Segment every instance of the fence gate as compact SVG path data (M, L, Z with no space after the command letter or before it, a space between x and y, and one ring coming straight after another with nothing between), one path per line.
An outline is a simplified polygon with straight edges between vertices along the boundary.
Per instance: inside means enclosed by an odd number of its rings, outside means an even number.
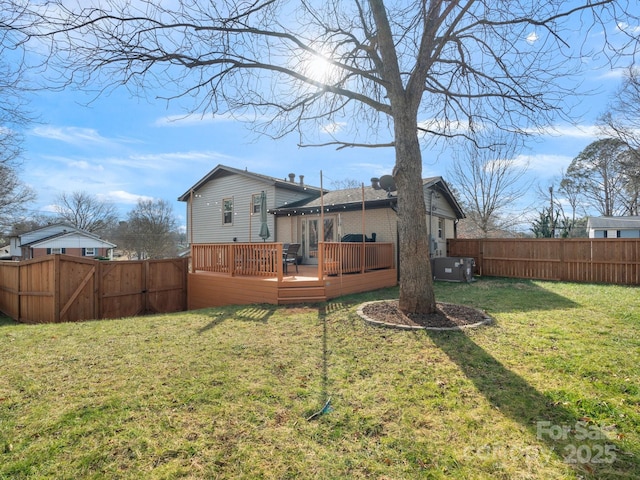
M51 255L22 262L0 262L0 311L14 319L26 323L50 323L133 316L149 313L167 313L186 310L186 300L188 259L103 262L86 258L63 255Z

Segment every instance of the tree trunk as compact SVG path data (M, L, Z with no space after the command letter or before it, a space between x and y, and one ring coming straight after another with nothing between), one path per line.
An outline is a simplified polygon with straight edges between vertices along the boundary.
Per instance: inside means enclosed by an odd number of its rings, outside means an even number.
M433 313L436 307L430 259L428 233L426 223L426 212L423 189L421 152L417 135L417 126L415 116L399 114L394 117L396 161L394 172L394 178L398 192L398 222L400 258L400 283L399 306L404 313Z

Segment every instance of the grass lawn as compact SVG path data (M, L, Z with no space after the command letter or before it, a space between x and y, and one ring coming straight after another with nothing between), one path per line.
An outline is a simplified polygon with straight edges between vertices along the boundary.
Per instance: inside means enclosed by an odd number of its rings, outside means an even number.
M436 283L437 300L480 307L496 319L494 325L464 332L408 332L367 325L354 313L363 301L397 297L397 288L346 297L322 305L289 307L261 305L211 309L175 314L78 323L30 326L0 318L0 479L41 478L237 478L516 479L640 478L640 289L623 287L484 278L472 284ZM326 412L308 420L329 401Z

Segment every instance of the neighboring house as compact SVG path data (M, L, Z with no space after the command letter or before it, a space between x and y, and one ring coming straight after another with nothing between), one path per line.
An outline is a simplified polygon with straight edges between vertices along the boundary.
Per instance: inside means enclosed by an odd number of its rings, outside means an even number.
M13 260L26 260L52 254L65 254L74 256L112 258L115 245L102 239L96 235L64 223L51 225L18 235L12 236L10 240L10 255Z
M640 216L603 216L601 217L588 217L587 224L587 229L589 238L640 238Z
M187 203L187 234L191 243L247 242L263 241L259 236L260 226L259 198L262 191L266 192L268 211L267 221L271 236L266 241L302 244L303 263L312 264L317 263L316 253L321 233L321 219L324 218L323 239L328 242L362 238L363 232L369 240L397 243L397 193L385 191L373 178L370 186L332 191L324 191L304 184L302 174L297 182L295 174L289 174L289 179L279 179L225 166L219 165L177 199ZM440 176L423 180L425 202L427 211L425 220L430 238L431 256L446 256L446 239L456 237L456 222L465 215L445 182ZM325 213L321 217L321 205Z

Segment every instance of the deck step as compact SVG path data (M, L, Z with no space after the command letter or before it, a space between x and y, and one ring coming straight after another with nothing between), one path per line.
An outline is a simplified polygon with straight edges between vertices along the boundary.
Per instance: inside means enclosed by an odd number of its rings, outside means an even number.
M322 297L326 296L325 286L299 286L294 286L280 287L278 298L284 298L315 297Z
M302 296L298 297L290 296L288 297L278 297L277 301L279 305L288 304L313 303L319 303L327 301L326 296L308 296L304 297Z

